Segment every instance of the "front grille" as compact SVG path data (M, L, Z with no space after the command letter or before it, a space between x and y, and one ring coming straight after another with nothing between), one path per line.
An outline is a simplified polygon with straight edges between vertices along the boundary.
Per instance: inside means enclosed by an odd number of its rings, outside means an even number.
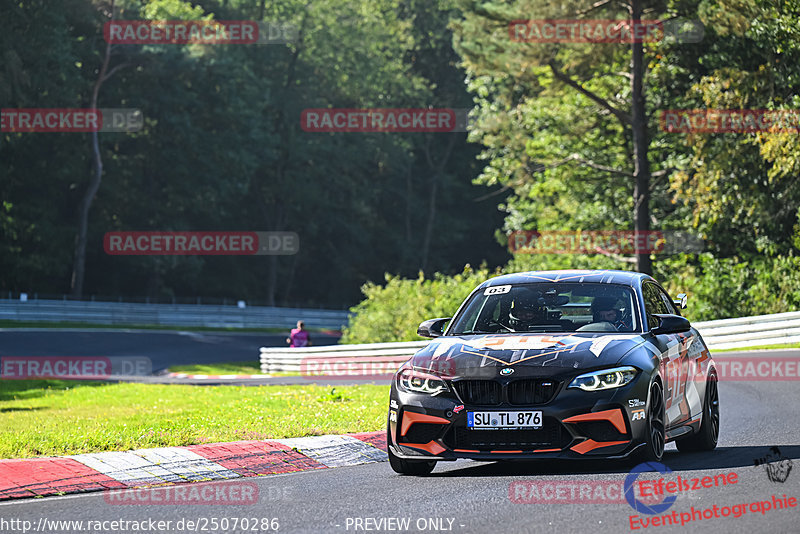
M509 383L508 388L508 396L510 404L517 405L545 404L551 400L557 392L558 382L548 379L529 379L527 380L517 380Z
M453 383L454 386L459 396L465 404L474 405L496 405L501 403L501 384L492 380L461 380Z
M518 430L472 430L463 427L455 429L455 436L453 448L484 451L497 450L516 450L529 451L533 449L550 448L563 448L569 443L569 437L562 438L561 425L555 420L546 417L543 429L534 430L530 429Z
M557 392L559 383L551 379L521 379L512 381L506 385L494 380L462 380L453 382L453 385L464 404L479 406L493 406L498 405L505 401L513 405L526 406L549 403ZM503 393L504 387L506 391L505 397Z
M408 431L401 441L411 443L427 443L437 438L441 432L444 425L440 424L426 423L413 423L410 427Z

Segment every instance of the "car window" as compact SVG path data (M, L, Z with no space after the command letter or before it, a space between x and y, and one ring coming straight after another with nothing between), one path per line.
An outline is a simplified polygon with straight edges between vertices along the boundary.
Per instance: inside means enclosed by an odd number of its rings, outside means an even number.
M517 332L540 332L609 331L628 332L641 331L635 321L634 306L635 300L633 290L628 286L614 284L574 283L532 283L487 287L473 294L467 304L454 320L451 335ZM601 325L598 318L602 307L606 308L611 317Z
M662 289L658 288L660 296L665 303L666 307L668 311L666 313L674 314L677 315L681 315L680 312L671 299L667 293Z
M652 314L660 314L675 313L667 305L659 288L653 283L647 282L643 284L643 296L645 304L645 312L648 325L650 329L657 327L659 322Z

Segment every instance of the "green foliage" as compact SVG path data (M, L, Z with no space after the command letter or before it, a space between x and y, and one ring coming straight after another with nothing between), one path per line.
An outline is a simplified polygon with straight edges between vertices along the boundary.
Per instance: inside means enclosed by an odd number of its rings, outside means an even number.
M245 0L117 0L117 17L129 20L259 20L292 24L299 29L297 41L284 45L112 45L111 75L100 91L99 106L140 108L146 121L143 130L133 134L101 133L99 137L104 166L103 181L90 213L85 293L102 295L195 296L223 297L287 305L341 306L355 303L364 280L380 280L387 268L409 277L420 270L454 272L467 262L499 264L507 258L491 234L502 221L494 201L472 202L485 192L470 182L477 175L476 148L467 143L466 134L314 133L301 130L300 115L305 108L436 107L465 108L471 105L446 26L454 13L452 2L377 0L280 0L273 2ZM0 133L0 290L51 293L68 293L78 205L92 172L89 134ZM108 19L107 4L84 0L12 2L0 18L0 97L4 108L86 107L104 52L103 25ZM109 256L103 250L104 233L127 230L234 230L298 232L300 252L293 257ZM435 177L441 190L431 211L430 186ZM421 250L422 235L430 235L429 245Z
M670 181L678 204L691 210L691 223L714 243L712 250L719 257L760 253L770 256L793 254L792 236L800 201L798 184L800 142L796 133L774 132L756 133L679 134L668 160L677 170ZM795 0L707 0L700 3L699 14L705 25L706 31L702 48L691 50L676 48L666 51L657 62L656 71L663 73L680 66L675 76L660 75L661 87L670 88L661 94L681 105L666 107L679 108L792 110L800 107L800 45L800 25L800 3Z
M452 314L461 299L491 271L478 270L447 277L465 263L503 265L505 232L522 229L590 230L631 228L632 194L630 132L598 99L624 111L630 109L630 45L615 44L511 42L507 22L514 19L627 18L624 4L599 2L587 13L584 1L366 0L206 0L118 0L118 16L125 19L252 19L293 23L299 30L297 41L286 45L114 45L111 68L116 69L99 94L101 107L139 107L146 125L138 134L100 134L105 174L91 211L85 292L163 297L201 294L288 304L353 304L364 280L381 280L387 270L386 286L368 283L348 335L353 342L413 338L419 320ZM800 136L792 133L682 135L661 131L657 118L659 110L691 108L800 109L800 2L796 0L646 0L647 18L700 18L706 26L702 43L645 43L652 227L699 232L711 244L710 255L655 259L658 279L693 290L696 318L719 317L796 307L795 261L800 249ZM65 293L69 285L77 206L91 174L89 135L0 132L0 290ZM0 19L0 99L5 107L85 107L105 49L101 30L108 17L106 4L85 0L11 2ZM103 233L115 230L226 230L295 230L301 237L300 253L292 257L123 257L104 254ZM474 129L464 134L336 134L304 132L298 121L303 108L428 107L473 108ZM515 256L504 271L556 268L631 268L628 258L592 256ZM556 78L554 67L598 98L591 98Z
M469 137L485 147L480 157L487 163L475 183L512 189L513 193L500 207L506 213L505 232L524 229L577 230L632 229L633 197L633 164L630 126L621 122L607 107L630 114L630 79L631 47L625 44L512 42L508 30L509 21L524 19L627 19L626 3L600 2L587 10L586 2L568 1L556 3L540 0L526 0L477 2L461 0L463 17L454 22L454 46L461 56L470 92L476 96L476 125ZM650 120L650 163L653 173L651 211L654 228L676 227L681 218L670 201L663 163L665 143L657 139L656 120ZM659 2L645 2L649 19L659 19L665 7ZM584 88L581 92L557 79L556 70ZM646 55L657 54L661 43L645 44ZM656 102L646 100L650 117L655 117Z
M479 284L494 275L532 270L573 269L631 269L620 262L600 255L517 255L504 268L493 273L484 268L474 271L467 266L462 274L448 277L438 273L430 280L420 275L416 280L387 275L385 286L369 283L361 287L366 299L353 308L349 326L345 329L342 343L362 343L421 340L415 333L419 323L427 319L452 316L465 297ZM692 321L708 320L800 310L800 256L761 257L756 255L738 258L716 258L710 253L696 255L682 254L657 262L655 277L672 296L685 292L689 297L689 305L684 314Z
M449 277L437 272L432 279L426 279L422 273L415 279L407 279L386 274L386 284L382 286L369 282L361 288L366 298L350 310L352 314L350 322L343 332L342 343L357 343L422 340L416 333L417 327L423 320L441 317L451 317L461 303L477 285L499 272L492 273L484 266L476 270L467 265L462 273Z
M715 258L710 252L693 258L687 255L668 260L660 264L661 272L656 275L672 296L682 291L690 297L686 315L691 320L708 320L776 313L800 310L800 257L792 256L765 257L756 255L727 258Z

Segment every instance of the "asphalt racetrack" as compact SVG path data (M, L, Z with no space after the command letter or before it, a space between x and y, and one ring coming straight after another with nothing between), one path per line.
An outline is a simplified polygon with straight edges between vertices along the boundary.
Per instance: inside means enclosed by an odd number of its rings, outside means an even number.
M126 330L12 329L0 329L0 356L95 356L118 357L146 357L150 359L154 374L172 365L201 364L258 360L260 346L287 347L285 340L289 333L250 333ZM329 345L337 343L338 337L326 334L312 333L312 340L315 345Z
M643 532L799 532L800 504L800 395L797 381L724 381L720 382L721 429L718 449L709 453L680 453L670 444L662 462L674 472L664 475L642 473L640 479L682 480L735 474L735 483L679 492L670 508L653 515L634 510L626 501L587 503L555 488L592 484L605 488L623 483L634 464L608 461L578 462L440 462L429 477L408 477L395 474L386 462L245 479L258 487L258 500L250 504L179 505L155 503L122 505L110 502L102 492L3 502L0 506L0 532L20 532L25 523L37 532L152 532L147 521L171 521L161 532L436 532L481 533L556 532L560 533ZM70 353L84 355L101 347L99 343L83 345L77 333ZM150 333L141 345L131 344L131 354L141 355L140 349L160 340L174 340L177 334L157 338ZM154 356L154 362L170 361L177 348L164 346ZM264 344L264 335L234 343L233 356L249 343ZM84 521L83 528L56 528L55 521ZM104 521L105 528L87 530L88 521ZM130 530L131 523L111 523L118 520L139 522L139 530ZM772 351L772 355L797 355L797 351ZM669 515L678 525L661 526ZM3 354L13 354L7 345L1 343ZM0 342L7 341L7 332L1 333ZM244 359L245 351L231 359ZM774 466L771 480L767 467Z

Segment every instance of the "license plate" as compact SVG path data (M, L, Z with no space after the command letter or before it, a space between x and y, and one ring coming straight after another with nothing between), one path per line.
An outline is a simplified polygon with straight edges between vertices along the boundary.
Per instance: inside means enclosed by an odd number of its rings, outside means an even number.
M467 412L467 427L474 429L509 429L532 428L537 429L542 428L542 411L493 411L491 412Z

